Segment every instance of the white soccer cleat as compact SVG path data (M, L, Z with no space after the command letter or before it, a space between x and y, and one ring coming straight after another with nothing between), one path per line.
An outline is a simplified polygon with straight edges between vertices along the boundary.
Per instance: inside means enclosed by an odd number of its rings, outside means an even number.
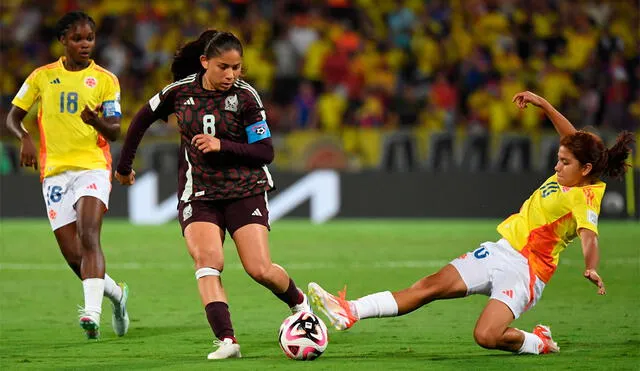
M99 314L91 312L85 311L82 307L79 311L80 314L79 319L79 325L83 328L88 339L98 339L100 335L99 326L100 318Z
M118 305L112 304L113 311L112 318L112 325L113 329L117 336L124 336L128 331L130 321L126 307L129 291L127 283L120 283L119 285L122 291L122 296L120 301Z
M539 354L543 354L554 353L559 352L560 349L557 343L553 341L550 328L546 326L538 324L538 325L534 327L533 333L541 339L543 344L539 349Z
M214 340L214 346L218 346L218 349L208 354L207 358L211 360L214 359L240 358L241 358L240 345L236 343L233 343L233 340L229 338L225 338L224 340Z
M306 294L303 293L303 302L294 306L290 308L293 315L294 314L301 312L308 312L313 313L312 309L310 305L309 300Z
M358 319L353 313L346 299L346 289L339 292L339 296L337 297L329 293L316 283L312 282L308 286L308 292L312 302L330 321L332 326L338 330L345 330L353 326Z

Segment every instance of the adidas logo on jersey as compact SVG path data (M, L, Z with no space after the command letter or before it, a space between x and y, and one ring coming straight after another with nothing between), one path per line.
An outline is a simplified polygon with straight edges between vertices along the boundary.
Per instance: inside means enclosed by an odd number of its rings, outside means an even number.
M251 215L254 216L262 216L262 214L259 209L256 208Z
M61 82L59 78L55 78L54 80L50 81L50 84L60 84Z
M182 104L185 105L195 105L195 103L192 97L190 97Z

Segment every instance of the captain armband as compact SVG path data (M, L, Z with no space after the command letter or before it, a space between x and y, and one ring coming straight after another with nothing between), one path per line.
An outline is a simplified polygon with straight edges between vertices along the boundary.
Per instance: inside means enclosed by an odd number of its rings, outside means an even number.
M120 117L121 115L121 107L120 103L116 100L109 100L111 101L107 101L103 102L102 106L103 114L104 117Z
M271 137L270 131L268 126L266 120L262 120L251 125L245 128L247 135L249 145L250 144Z

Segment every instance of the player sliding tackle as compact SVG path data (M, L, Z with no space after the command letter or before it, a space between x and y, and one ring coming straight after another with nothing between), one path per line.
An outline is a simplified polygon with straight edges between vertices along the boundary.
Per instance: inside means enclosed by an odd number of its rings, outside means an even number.
M326 315L337 330L346 330L362 319L405 315L435 300L459 298L475 294L488 295L490 299L478 319L474 331L474 339L481 347L520 353L541 354L559 351L559 346L553 341L549 327L538 324L530 333L509 326L513 321L536 304L557 267L560 254L575 237L580 236L585 266L584 277L596 285L598 294L605 295L605 286L597 271L599 260L598 233L598 216L606 184L599 179L603 176L619 178L627 171L626 162L634 136L628 132L621 133L612 147L608 150L596 134L576 129L568 120L543 98L530 92L520 92L513 97L513 102L522 109L531 104L542 109L552 122L561 138L555 172L524 202L519 212L510 216L497 226L500 240L493 242L483 242L478 248L455 259L434 274L421 279L408 288L397 292L383 291L348 301L343 290L337 297L327 292L316 283L309 283L309 293L313 303Z

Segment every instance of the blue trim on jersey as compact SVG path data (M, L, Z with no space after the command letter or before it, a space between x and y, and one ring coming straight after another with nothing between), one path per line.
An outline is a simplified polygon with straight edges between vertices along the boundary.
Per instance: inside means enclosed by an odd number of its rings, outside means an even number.
M111 101L106 101L102 103L102 109L103 117L120 117L121 115L121 107L119 102L115 100L109 100Z
M247 135L249 144L271 137L270 131L266 121L262 120L251 125L245 128Z

